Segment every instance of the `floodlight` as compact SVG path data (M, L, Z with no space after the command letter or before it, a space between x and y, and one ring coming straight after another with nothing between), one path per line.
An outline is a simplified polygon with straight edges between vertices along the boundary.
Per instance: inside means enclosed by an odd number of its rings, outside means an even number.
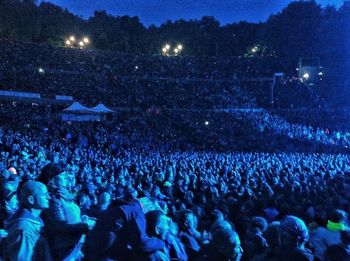
M302 77L306 80L308 80L310 76L309 73L304 73Z

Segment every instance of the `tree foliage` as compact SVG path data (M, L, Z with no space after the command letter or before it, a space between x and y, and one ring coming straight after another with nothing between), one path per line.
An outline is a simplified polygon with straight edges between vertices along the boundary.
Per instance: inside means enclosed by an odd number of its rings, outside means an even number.
M338 10L331 6L323 8L314 1L297 1L290 4L280 12L272 16L264 23L259 24L244 22L222 25L213 17L205 16L198 20L187 20L167 21L158 27L152 26L146 28L140 21L138 17L122 16L114 16L103 10L98 10L88 19L83 19L56 5L45 2L38 4L32 0L0 0L0 37L20 40L42 42L49 42L59 45L64 45L65 38L72 34L79 36L88 35L92 40L93 48L131 53L159 54L163 45L168 42L173 45L181 43L185 46L183 55L210 56L245 56L250 47L258 44L283 59L290 68L294 67L299 57L312 56L318 56L327 61L327 57L341 56L345 52L350 53L350 18L349 5L345 5Z

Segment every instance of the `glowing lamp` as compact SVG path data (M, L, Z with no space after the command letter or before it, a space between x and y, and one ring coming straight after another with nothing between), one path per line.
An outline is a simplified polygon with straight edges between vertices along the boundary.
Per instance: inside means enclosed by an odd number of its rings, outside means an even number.
M308 80L310 77L309 73L304 73L304 75L302 77L306 80Z

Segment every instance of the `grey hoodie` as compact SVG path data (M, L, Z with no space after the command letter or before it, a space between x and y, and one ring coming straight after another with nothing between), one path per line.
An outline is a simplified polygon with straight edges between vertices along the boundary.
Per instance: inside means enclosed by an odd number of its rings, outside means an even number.
M42 220L38 217L33 216L27 209L20 209L9 219L5 221L5 230L9 233L5 241L5 260L15 261L46 260L51 260L47 244L45 238L41 237L41 232L44 225Z

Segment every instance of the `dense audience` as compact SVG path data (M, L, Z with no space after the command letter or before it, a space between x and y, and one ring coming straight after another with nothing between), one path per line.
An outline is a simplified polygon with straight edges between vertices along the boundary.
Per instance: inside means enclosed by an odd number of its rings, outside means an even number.
M107 104L124 107L102 122L64 122L60 120L61 105L17 102L0 102L0 234L1 260L199 260L291 260L350 260L350 231L348 217L350 202L350 160L347 149L350 144L349 115L347 111L333 111L317 106L321 100L311 91L290 108L292 96L285 89L292 88L296 93L306 90L292 79L281 83L277 103L289 105L287 110L271 110L261 105L269 96L238 83L232 84L233 78L266 77L271 67L259 67L265 62L273 68L272 61L256 61L234 58L222 59L179 57L172 59L161 57L134 57L92 50L84 51L56 48L50 46L1 41L4 52L0 54L1 66L2 87L11 82L11 72L20 74L24 91L34 87L42 93L52 94L61 89L66 94L77 94L93 103L91 97L108 94L107 101L115 100L118 93L121 101ZM39 65L46 69L44 75L27 73ZM107 71L116 71L117 78L108 78ZM302 108L304 103L310 105L314 110ZM33 61L28 53L38 58Z
M16 42L1 40L0 46L3 50L0 55L0 88L4 90L10 90L37 92L44 96L63 95L70 95L88 104L95 104L99 101L104 101L113 107L163 107L175 109L181 108L192 109L253 108L270 106L271 98L271 79L275 72L283 71L283 66L277 58L269 57L260 58L230 57L226 58L204 57L199 58L195 57L137 56L131 56L114 52L60 48L45 44L39 44ZM311 91L303 84L292 79L279 85L275 92L275 104L279 107L303 106L307 107L319 105L311 102L313 97ZM298 103L292 102L291 95L299 99L292 99Z

